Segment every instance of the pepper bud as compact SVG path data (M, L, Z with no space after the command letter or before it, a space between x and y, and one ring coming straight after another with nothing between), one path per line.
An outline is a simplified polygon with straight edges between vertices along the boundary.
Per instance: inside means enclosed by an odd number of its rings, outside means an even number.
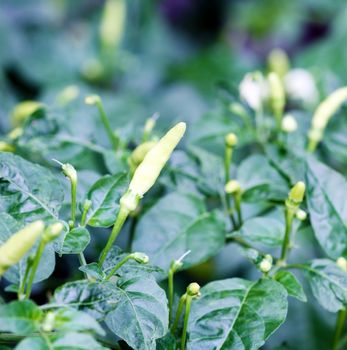
M228 133L225 137L225 142L226 146L231 148L235 146L237 144L238 140L237 136L233 133Z
M343 257L339 257L336 261L337 266L338 266L342 269L347 272L347 260Z
M145 193L153 186L159 176L161 171L184 134L186 129L186 123L180 122L167 132L158 142L145 156L143 160L137 168L131 181L129 187L130 192L134 193L135 196L142 198Z
M305 221L307 217L307 213L303 210L302 209L298 209L296 213L297 220L298 218L301 221Z
M136 252L131 254L132 258L137 262L143 264L147 264L149 261L149 257L145 254L140 252Z
M13 126L17 127L23 124L26 119L35 112L43 106L40 102L32 101L28 100L30 101L24 101L16 105L11 114L11 122Z
M19 231L11 236L0 248L0 277L11 266L19 262L24 256L34 245L39 236L43 234L44 229L44 225L43 221L36 221L30 224L29 224Z
M297 126L298 127L296 119L291 115L290 114L286 114L283 118L282 120L281 127L282 131L287 133L291 133L297 130Z
M304 182L300 181L299 180L292 188L289 193L288 197L286 201L286 206L290 209L292 209L296 211L299 206L302 202L305 194L305 189L306 187Z
M240 183L236 180L231 180L227 182L225 186L225 192L229 194L238 193L236 192L241 192L241 188Z
M50 311L50 312L47 313L45 317L41 327L44 332L50 332L54 329L55 325L55 317L56 317L55 313Z
M272 267L273 259L271 255L267 254L268 255L265 255L264 259L260 262L258 266L259 266L260 271L264 273L268 273L271 269Z
M194 283L189 284L187 288L187 295L192 297L196 297L200 295L200 288L199 284L194 282Z
M94 105L100 103L101 103L101 99L100 96L94 94L94 95L87 96L85 99L85 103L88 105Z

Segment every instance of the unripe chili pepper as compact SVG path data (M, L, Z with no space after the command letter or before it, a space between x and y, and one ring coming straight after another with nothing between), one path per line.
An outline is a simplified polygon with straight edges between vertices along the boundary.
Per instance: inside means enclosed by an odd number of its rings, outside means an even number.
M141 198L154 184L159 176L161 171L170 157L173 151L185 133L186 125L184 122L180 122L167 132L158 142L146 155L141 163L136 170L129 186L129 190Z
M44 223L41 221L36 221L30 224L29 224L19 231L10 237L0 248L0 277L11 266L19 262L24 256L34 245L39 236L43 235L44 229Z

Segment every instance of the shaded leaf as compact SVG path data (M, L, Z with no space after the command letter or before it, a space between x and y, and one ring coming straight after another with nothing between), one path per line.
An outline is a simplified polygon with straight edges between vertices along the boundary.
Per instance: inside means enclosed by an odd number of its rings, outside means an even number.
M279 271L274 275L274 279L278 282L282 284L287 291L290 296L294 297L303 302L307 302L307 298L304 291L302 286L295 276L291 273L288 271Z
M208 213L203 202L199 197L189 194L175 193L171 193L158 201L140 220L136 229L132 250L144 252L149 256L151 263L167 271L172 260L177 259L187 251L191 249L191 253L187 256L184 262L184 268L197 264L206 260L217 253L223 247L225 240L225 232L224 221L215 213Z
M73 228L70 232L66 229L54 243L56 252L61 255L64 254L78 254L84 251L90 241L90 236L89 232L86 228L82 227Z
M306 181L307 185L307 193L306 197L310 216L310 220L316 237L321 246L328 256L335 259L341 256L347 257L347 204L346 200L347 196L347 182L342 175L325 165L312 158L307 163Z

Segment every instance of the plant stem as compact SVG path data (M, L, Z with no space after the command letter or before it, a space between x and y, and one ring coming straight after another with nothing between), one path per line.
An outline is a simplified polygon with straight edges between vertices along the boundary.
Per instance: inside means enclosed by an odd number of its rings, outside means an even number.
M121 230L123 226L125 221L127 218L129 214L129 210L125 208L125 207L121 205L120 208L117 218L115 222L110 236L107 242L105 247L102 252L99 260L99 264L101 267L106 258L108 253L117 237Z
M119 145L119 141L118 139L113 132L107 116L102 103L101 100L96 101L96 103L101 119L109 139L112 145L114 150L117 150Z
M27 260L27 262L25 272L22 280L19 287L18 294L18 299L21 300L25 295L25 287L29 274L29 272L32 266L32 261L30 257Z
M27 299L28 298L30 297L32 287L37 269L42 255L46 244L46 241L43 239L42 238L37 249L30 273L25 295Z
M179 321L183 310L184 305L185 305L187 295L186 293L182 295L179 301L178 307L176 313L174 321L171 327L171 331L173 334L176 330L178 326Z
M92 203L92 202L88 200L88 203L87 200L86 200L83 207L83 211L81 219L81 226L84 227L86 226L87 215Z
M171 320L173 303L174 289L174 272L172 268L170 268L168 274L168 295L169 313L169 321Z
M186 299L186 307L185 312L183 329L181 341L181 350L185 350L186 346L187 329L188 325L189 317L190 313L191 303L193 298L191 295L187 294Z
M77 180L75 181L71 181L71 216L70 229L71 229L75 226L76 216L76 202L77 184Z
M240 192L236 192L233 197L234 197L235 207L237 213L238 221L238 227L242 226L243 221L242 217L241 204L241 194Z
M233 150L231 146L230 148L227 144L225 147L224 168L225 166L225 183L227 183L230 179L230 169L232 156Z
M347 313L347 308L343 310L340 310L338 313L335 329L335 332L334 337L332 350L338 350L339 348L339 344L340 338L342 334L344 327L346 319Z
M280 261L285 262L287 257L287 254L290 243L290 236L294 214L293 210L286 208L285 211L285 235L283 241L281 255Z
M109 280L120 267L124 265L127 261L133 258L132 254L129 254L116 265L111 269L110 273L106 276L105 280Z

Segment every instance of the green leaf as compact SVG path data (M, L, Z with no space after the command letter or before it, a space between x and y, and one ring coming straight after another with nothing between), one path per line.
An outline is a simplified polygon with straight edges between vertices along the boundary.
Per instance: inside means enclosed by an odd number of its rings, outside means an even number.
M57 218L64 196L64 191L58 179L48 170L36 164L31 163L16 155L9 153L0 152L0 210L8 213L17 219L32 221L45 218Z
M324 259L317 259L312 261L310 265L303 265L302 267L305 271L312 290L313 294L320 304L324 308L331 312L336 312L343 309L347 306L347 273L330 260Z
M87 197L92 203L87 215L87 224L96 227L109 227L115 222L119 209L119 202L120 198L126 191L128 184L127 176L123 173L119 173L111 176L107 175L98 180L91 188L88 192Z
M81 333L69 332L48 337L47 339L37 337L33 338L27 338L20 342L15 349L18 350L71 350L91 350L89 349L98 350L107 350L90 335Z
M0 306L0 332L9 332L23 334L23 335L32 333L39 330L40 323L43 314L39 307L31 301L27 300L22 301L14 301L8 304Z
M177 348L176 339L171 333L167 333L164 337L157 340L156 343L156 350L176 350Z
M89 232L86 228L82 227L78 227L71 230L72 231L65 230L63 234L61 234L59 238L54 242L56 252L61 255L64 254L78 254L84 251L90 241L90 236Z
M210 349L247 350L260 348L268 337L283 323L286 317L288 304L287 299L287 293L283 286L276 281L265 279L255 282L236 278L209 283L201 289L201 298L193 300L189 324L189 336L187 346L189 350L202 349Z
M55 255L52 242L45 246L45 248L36 273L35 275L34 282L39 282L48 278L52 273L55 267ZM0 213L0 245L4 243L11 235L15 233L19 230L24 226L10 215L5 213ZM26 257L36 252L39 242L37 242L34 246L21 261L17 264L12 266L8 269L4 275L5 278L12 283L18 285L24 276L26 268Z
M272 218L264 217L256 217L248 220L243 224L241 228L237 234L247 240L253 243L259 243L271 247L277 247L282 245L284 234L284 224L278 220Z
M140 220L136 229L132 250L146 253L149 257L152 264L158 266L164 270L168 271L171 261L178 258L190 249L191 253L184 260L184 268L203 262L214 255L223 247L225 240L225 230L224 221L218 217L216 213L208 213L203 202L199 197L189 194L175 193L171 193L158 201Z
M244 160L239 166L237 172L237 177L243 191L243 200L249 202L264 200L283 200L287 197L289 189L286 181L276 169L276 168L271 165L267 157L260 155L252 155Z
M307 302L307 298L304 291L302 286L295 276L290 272L288 271L279 271L274 275L274 279L278 282L281 283L286 290L287 290L288 294L289 295L303 302Z
M310 216L310 220L316 237L321 246L330 258L336 259L341 256L347 257L347 208L346 204L347 192L347 182L343 176L337 172L312 158L308 161L306 174L307 192L306 197Z
M72 308L62 308L55 311L54 328L60 332L64 331L71 332L71 331L76 332L92 332L96 334L103 335L105 334L105 332L95 319L86 313Z
M121 278L114 282L93 283L85 281L79 281L67 284L58 289L55 294L53 302L62 305L68 305L76 307L94 315L99 318L105 319L107 325L113 333L127 342L129 346L139 350L146 350L155 349L155 341L165 335L168 330L168 316L167 301L165 293L158 285L154 279L147 276L136 276L129 279Z

